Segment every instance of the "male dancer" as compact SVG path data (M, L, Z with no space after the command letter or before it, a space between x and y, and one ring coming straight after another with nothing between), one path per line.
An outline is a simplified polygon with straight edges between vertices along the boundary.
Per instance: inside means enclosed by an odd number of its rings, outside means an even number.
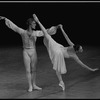
M33 18L29 18L27 21L28 28L26 29L28 30L25 30L21 28L16 25L11 21L5 17L1 16L0 15L0 20L5 20L5 25L6 23L7 27L20 34L22 38L23 44L23 57L26 71L26 75L28 80L29 87L28 91L31 92L33 88L34 89L40 90L43 88L41 88L36 85L36 80L35 82L36 78L36 70L37 56L36 49L35 45L37 37L40 37L44 35L42 31L37 30L36 32L35 30L36 24ZM49 29L47 29L47 30L50 35L54 35L56 33L57 27L58 26L53 26Z

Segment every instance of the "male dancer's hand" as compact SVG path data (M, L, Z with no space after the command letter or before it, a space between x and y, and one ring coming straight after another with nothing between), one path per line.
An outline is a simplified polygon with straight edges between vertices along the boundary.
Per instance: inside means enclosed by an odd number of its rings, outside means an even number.
M5 18L6 17L0 16L0 20L5 19Z
M61 24L58 24L56 27L57 29L60 28Z

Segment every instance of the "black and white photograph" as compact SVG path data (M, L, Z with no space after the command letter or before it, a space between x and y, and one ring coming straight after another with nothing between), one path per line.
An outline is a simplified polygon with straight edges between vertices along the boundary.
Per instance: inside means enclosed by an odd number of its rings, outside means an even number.
M100 31L100 1L0 1L0 99L99 99L100 97L100 35L99 37Z

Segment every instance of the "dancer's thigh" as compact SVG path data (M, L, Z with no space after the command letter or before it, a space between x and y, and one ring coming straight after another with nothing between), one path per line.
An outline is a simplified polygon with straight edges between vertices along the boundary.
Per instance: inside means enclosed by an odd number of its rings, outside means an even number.
M27 71L29 72L30 70L30 58L27 51L25 49L23 52L23 57L26 70Z

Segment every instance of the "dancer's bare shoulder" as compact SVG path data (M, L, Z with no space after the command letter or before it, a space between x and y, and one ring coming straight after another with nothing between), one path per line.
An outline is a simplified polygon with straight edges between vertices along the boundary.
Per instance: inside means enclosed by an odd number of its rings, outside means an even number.
M67 51L69 55L70 56L75 56L76 54L74 50L73 46L69 46L67 47Z

